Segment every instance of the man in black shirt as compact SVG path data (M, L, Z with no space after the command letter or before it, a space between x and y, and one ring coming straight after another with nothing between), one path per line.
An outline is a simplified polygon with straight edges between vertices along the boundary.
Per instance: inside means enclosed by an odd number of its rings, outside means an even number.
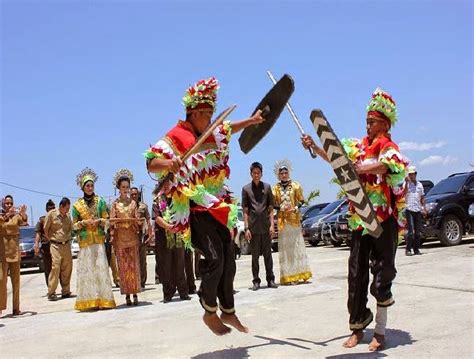
M273 264L271 250L271 239L274 233L273 204L273 199L272 190L270 185L261 181L263 170L262 165L258 162L253 162L250 168L250 173L253 181L242 188L242 206L244 214L245 236L248 241L250 241L252 257L253 290L257 290L260 288L259 267L259 257L263 254L264 260L268 287L273 288L277 288L273 271Z

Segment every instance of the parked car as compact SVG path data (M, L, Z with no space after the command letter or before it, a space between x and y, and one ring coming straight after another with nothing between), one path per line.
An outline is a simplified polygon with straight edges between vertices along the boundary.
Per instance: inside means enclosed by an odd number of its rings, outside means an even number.
M154 239L149 240L147 244L146 243L146 248L147 254L151 254L155 253L155 237L152 238Z
M324 242L328 245L332 244L333 246L337 247L341 246L344 242L344 238L338 236L336 229L337 222L340 216L346 216L349 206L346 200L335 212L335 213L328 216L321 220L322 224L321 229L321 237Z
M338 209L345 201L345 199L341 199L331 203L322 209L319 214L313 217L308 218L302 222L302 230L304 239L312 246L316 246L321 240L321 232L322 224L321 219L325 218L331 214L335 213Z
M73 235L71 243L71 248L72 256L73 258L77 258L78 254L80 250L79 244L75 235L74 237Z
M42 259L40 255L35 257L34 248L35 236L36 234L34 226L27 226L25 227L20 227L20 234L19 243L21 259L21 267L38 267L40 272L44 272L44 268Z
M341 211L341 212L338 216L335 225L335 237L339 239L339 241L343 242L348 246L350 245L350 241L352 236L352 231L349 226L348 223L348 206L345 211Z
M240 250L241 255L247 255L251 253L250 250L250 243L245 238L245 232L243 215L243 211L241 207L240 208L239 206L238 211L237 231L234 238L234 242Z
M474 201L474 171L469 172L453 174L437 183L428 193L425 198L427 214L423 221L422 232L424 238L434 237L440 240L442 244L449 246L460 244L463 234L468 230L472 230L471 222L469 214L469 207Z
M329 203L321 203L317 204L305 207L302 207L301 212L302 213L301 222L311 217L313 217L317 215L321 212L321 210L325 208Z
M431 189L432 188L434 187L434 183L432 181L428 180L421 180L419 181L423 186L425 197Z

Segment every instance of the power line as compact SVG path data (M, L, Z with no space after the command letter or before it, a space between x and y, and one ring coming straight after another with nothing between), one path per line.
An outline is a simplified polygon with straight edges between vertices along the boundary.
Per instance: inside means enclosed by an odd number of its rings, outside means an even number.
M12 187L18 189L33 193L44 195L52 197L56 197L61 198L65 197L78 199L82 197L74 196L68 196L60 195L44 192L26 188L7 183L0 181L0 185L1 184ZM110 196L100 196L103 197L108 198L115 197L112 195L108 195Z

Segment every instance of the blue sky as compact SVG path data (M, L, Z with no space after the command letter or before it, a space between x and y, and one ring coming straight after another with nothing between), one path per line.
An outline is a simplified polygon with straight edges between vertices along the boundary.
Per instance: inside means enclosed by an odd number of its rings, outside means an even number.
M81 196L74 179L85 165L94 168L100 176L95 192L104 196L114 195L112 179L116 170L125 167L135 172L135 184L144 184L147 201L154 183L146 173L142 154L150 143L154 143L185 114L180 100L187 86L204 77L216 76L221 83L217 112L232 104L238 104L231 119L248 117L271 86L265 72L268 68L278 77L287 72L294 78L296 89L290 101L308 134L315 134L308 117L313 108L322 108L339 137L362 137L365 133L365 108L372 92L378 85L392 94L398 105L399 122L392 132L394 140L400 144L403 152L418 167L419 178L437 181L454 172L468 170L473 162L473 119L472 90L473 10L471 1L228 1L173 2L157 1L1 1L1 153L0 182L59 195ZM278 159L287 158L293 162L293 178L302 183L306 193L314 189L321 189L320 201L332 201L338 189L328 182L333 175L329 165L320 160L312 160L300 145L299 134L286 110L268 135L247 156L240 152L236 135L231 146L231 188L240 196L241 187L250 181L248 168L251 162L260 161L264 166L264 181L274 184L273 165ZM43 213L45 203L50 196L31 193L0 184L0 194L14 194L16 203L32 206L35 220Z

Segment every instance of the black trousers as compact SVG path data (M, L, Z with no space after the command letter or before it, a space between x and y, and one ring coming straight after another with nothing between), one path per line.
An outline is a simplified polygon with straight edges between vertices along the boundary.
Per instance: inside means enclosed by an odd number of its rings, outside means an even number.
M141 287L145 287L146 282L147 278L147 244L145 244L145 241L149 238L146 235L143 239L141 235L140 237L141 241L140 242L139 249L140 265L141 283Z
M52 267L52 259L50 249L50 243L48 242L46 243L42 243L41 246L41 254L44 268L44 272L46 284L48 287L48 280Z
M185 250L185 269L186 279L188 287L188 289L190 293L194 293L196 290L194 271L193 266L193 262L194 252L190 250Z
M416 212L405 210L408 227L408 231L406 239L406 251L410 251L413 249L414 253L418 253L419 251L421 239L422 212Z
M163 293L164 299L171 300L177 289L181 298L188 296L188 289L186 281L184 262L185 253L184 252L184 247L178 248L179 247L168 248L166 236L161 233L156 239L158 245L159 261L159 276L162 283Z
M351 330L364 329L373 319L373 313L367 308L368 296L369 274L369 267L373 275L373 280L370 286L370 292L376 298L378 306L387 307L394 303L391 290L392 282L396 275L395 260L395 256L398 243L396 221L392 216L382 223L383 232L379 238L375 238L369 235L362 235L362 231L353 231L350 246L348 286L348 300L347 304L350 317L349 321Z
M159 237L161 236L165 236L164 229L160 228L155 229L155 281L160 281L160 265L159 261L160 249Z
M201 304L207 312L214 313L217 311L217 298L219 299L220 309L224 312L230 314L235 312L234 305L233 280L236 269L233 248L230 232L227 227L223 225L215 219L207 212L198 212L191 211L190 219L191 229L191 240L194 248L201 252L204 258L200 260L199 267L201 278L201 283L198 293Z
M252 256L252 267L253 283L261 283L259 276L259 259L260 255L263 255L265 268L266 272L266 278L267 282L274 281L275 279L273 271L273 265L270 233L268 232L264 234L256 234L252 233L252 237L250 241L251 250Z

